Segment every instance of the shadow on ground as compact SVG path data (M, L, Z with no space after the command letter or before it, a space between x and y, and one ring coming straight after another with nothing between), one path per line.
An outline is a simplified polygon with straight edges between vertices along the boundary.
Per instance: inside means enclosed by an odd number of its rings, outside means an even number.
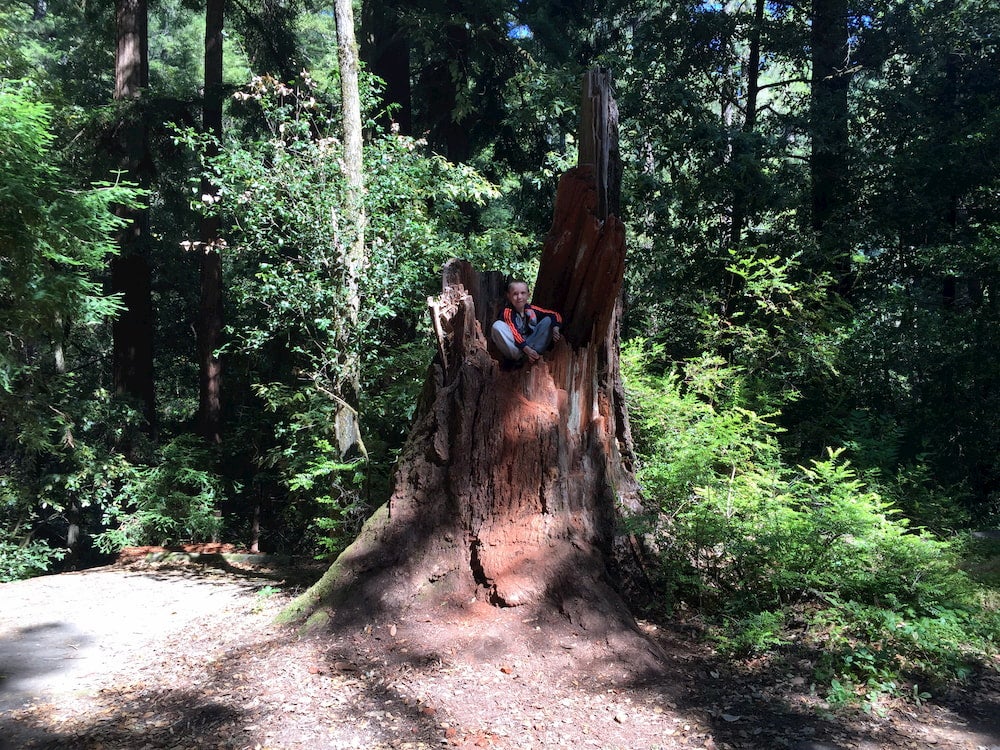
M220 647L178 667L185 640L170 644L179 650L160 667L152 663L128 682L105 686L75 713L63 705L45 705L31 712L0 713L0 750L146 750L366 748L495 747L509 749L558 745L605 748L704 748L818 750L904 748L990 748L1000 746L1000 677L993 671L952 696L918 707L909 703L883 717L825 710L809 691L807 665L788 662L749 667L727 663L676 624L644 629L662 660L657 670L623 664L613 653L580 646L591 634L568 623L531 621L521 642L505 639L503 627L466 628L460 640L448 640L447 621L461 613L442 611L437 620L361 626L307 637L260 622L227 649ZM78 634L58 623L46 623L0 642L0 697L22 690L33 679L62 667L58 659L45 659L45 654L66 654ZM195 570L149 571L148 575L192 577L214 583L216 574ZM10 644L33 638L38 650L30 653ZM545 674L533 670L533 661L550 660ZM278 578L246 579L258 588ZM507 610L511 624L524 616Z
M81 647L89 644L90 638L69 624L55 621L19 628L7 637L0 638L0 716L29 699L36 693L43 678L51 673L66 669L66 661L73 660Z

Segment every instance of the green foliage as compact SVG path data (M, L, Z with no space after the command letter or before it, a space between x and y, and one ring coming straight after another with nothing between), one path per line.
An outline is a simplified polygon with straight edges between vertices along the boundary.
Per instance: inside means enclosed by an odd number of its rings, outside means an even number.
M337 441L335 425L340 407L338 401L314 389L270 383L257 385L254 391L263 402L271 419L272 441L264 445L257 459L255 482L267 482L269 477L276 477L285 500L279 523L282 528L301 534L294 546L295 551L310 554L335 554L346 546L360 527L368 510L360 491L365 465L361 459L343 460Z
M734 617L729 620L726 627L716 634L716 641L723 652L731 654L759 654L771 652L789 644L791 640L786 630L788 617L783 609L754 611L743 617Z
M962 568L981 588L980 596L985 610L996 612L1000 612L1000 538L992 537L981 532L975 532L974 534L961 537L963 547Z
M23 3L17 7L12 7L7 3L0 3L0 68L3 72L3 77L20 78L27 74L29 67L23 52L19 47L15 27L24 16L28 15L28 9Z
M742 406L744 373L712 359L697 360L662 374L652 374L641 342L632 342L622 356L641 464L639 476L647 496L646 516L632 521L647 531L662 564L662 584L669 597L686 601L725 622L719 643L730 652L770 651L792 642L785 624L800 612L811 611L809 636L827 653L819 680L864 685L873 695L896 690L904 675L921 681L953 679L968 673L969 665L990 652L1000 631L997 612L983 613L974 585L960 567L957 547L913 526L835 450L806 466L788 467L778 449L776 423Z
M336 552L349 541L369 505L363 455L343 455L336 427L344 409L359 408L363 426L372 433L368 457L381 463L376 488L382 491L392 452L402 443L428 358L426 298L437 289L441 264L458 255L484 267L509 267L528 241L508 227L502 206L490 213L487 206L501 197L498 189L466 165L449 163L412 138L379 134L366 144L366 261L358 284L356 314L345 259L350 229L343 218L346 194L335 114L308 73L290 85L262 76L236 95L233 106L245 119L245 131L231 130L218 155L205 165L220 190L220 202L207 208L220 213L227 227L224 259L228 290L227 384L234 404L233 444L255 445L245 483L270 497L283 496L278 512L284 526L301 529L301 547ZM197 150L206 151L204 137L188 132L178 138ZM479 230L469 231L474 216Z
M158 98L172 97L182 100L189 99L196 95L204 81L205 3L192 3L187 0L159 0L149 6L150 59L149 64L150 89ZM237 85L250 75L249 67L240 38L233 34L227 34L223 44L224 68L223 78L226 85Z
M158 450L157 464L147 467L135 468L131 481L121 486L114 497L103 504L103 524L106 528L94 540L103 552L116 552L126 546L149 545L166 545L213 540L219 532L222 520L217 508L227 492L222 480L211 471L212 460L211 449L195 436L185 435L170 441Z
M1000 614L956 601L957 607L938 606L921 613L907 607L892 609L868 605L853 601L833 601L832 606L809 613L804 644L820 653L816 671L817 679L832 686L828 698L832 704L860 701L865 710L877 710L884 695L908 698L918 703L931 697L927 690L941 691L950 683L964 681L974 673L986 658L995 655L1000 626Z
M837 368L845 375L831 395L846 412L833 428L841 432L857 466L878 472L881 482L899 501L899 506L920 523L945 532L965 527L971 515L987 528L1000 511L994 491L998 477L992 457L996 452L996 311L987 299L999 245L990 231L968 248L954 245L886 252L867 264L859 277L858 294L861 304L848 331ZM886 285L893 268L905 265L912 269L912 277Z
M96 324L117 310L115 301L102 295L100 285L90 274L103 266L114 249L110 235L120 224L110 210L113 204L134 204L136 192L126 187L103 184L88 190L74 190L64 181L51 152L52 136L49 130L52 108L33 99L28 85L0 80L0 153L6 166L0 182L0 248L3 273L0 277L0 330L4 331L5 346L0 386L9 391L12 386L11 357L17 344L38 336L59 340L63 337L61 318L72 315L76 324L87 326Z
M35 3L26 3L15 0L0 0L0 28L10 32L12 46L16 41L16 47L8 52L12 67L4 66L0 71L2 78L29 78L41 93L39 98L61 104L57 119L77 119L84 109L107 100L113 85L113 41L114 7L108 4L96 3L48 2L44 13L38 18L33 12Z
M48 571L54 561L61 559L65 554L65 550L54 549L44 542L37 540L26 540L19 543L0 538L0 583L4 583L28 578L43 574Z
M0 532L12 558L29 561L17 568L23 572L40 569L38 561L47 553L54 559L60 555L43 540L31 541L39 526L58 520L72 504L79 511L98 500L73 484L101 474L106 450L89 447L83 438L110 414L99 394L106 393L91 377L94 341L120 305L103 293L100 275L115 249L112 236L121 223L112 212L113 205L134 205L139 195L132 187L105 184L77 190L62 173L50 129L52 108L35 100L33 88L24 83L0 80L0 158L6 167L0 175L0 415Z

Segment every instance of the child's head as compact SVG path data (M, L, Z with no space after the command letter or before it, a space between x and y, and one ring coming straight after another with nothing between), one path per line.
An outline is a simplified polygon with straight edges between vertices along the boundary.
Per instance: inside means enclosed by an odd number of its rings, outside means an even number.
M523 312L524 308L528 301L528 284L524 281L515 279L508 283L506 296L508 301L519 313Z

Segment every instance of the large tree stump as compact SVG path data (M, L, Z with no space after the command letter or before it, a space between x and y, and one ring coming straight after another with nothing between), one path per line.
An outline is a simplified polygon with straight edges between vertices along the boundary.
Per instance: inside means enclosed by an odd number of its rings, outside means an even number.
M427 380L415 424L399 461L392 498L368 522L357 540L339 557L322 581L293 604L286 614L291 620L328 610L339 621L391 622L417 610L440 611L441 605L485 601L499 608L546 607L590 628L629 630L634 623L609 577L618 508L634 503L636 488L631 465L631 444L618 367L619 298L624 269L625 227L614 214L601 215L602 206L617 205L617 197L607 198L607 153L615 154L616 118L606 75L595 71L585 82L585 98L605 123L589 130L606 136L586 147L591 160L566 173L559 182L552 227L545 244L534 300L564 313L564 339L537 364L506 372L489 351L486 335L503 297L502 275L478 272L463 261L451 261L444 270L443 293L430 304L441 336L441 349Z

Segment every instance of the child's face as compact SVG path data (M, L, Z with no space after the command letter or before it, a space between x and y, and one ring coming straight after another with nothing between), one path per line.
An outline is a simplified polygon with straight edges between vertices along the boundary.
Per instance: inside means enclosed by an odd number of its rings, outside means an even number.
M525 306L528 300L528 289L527 284L521 283L514 283L508 288L507 297L510 303L515 309L519 313L523 312Z

